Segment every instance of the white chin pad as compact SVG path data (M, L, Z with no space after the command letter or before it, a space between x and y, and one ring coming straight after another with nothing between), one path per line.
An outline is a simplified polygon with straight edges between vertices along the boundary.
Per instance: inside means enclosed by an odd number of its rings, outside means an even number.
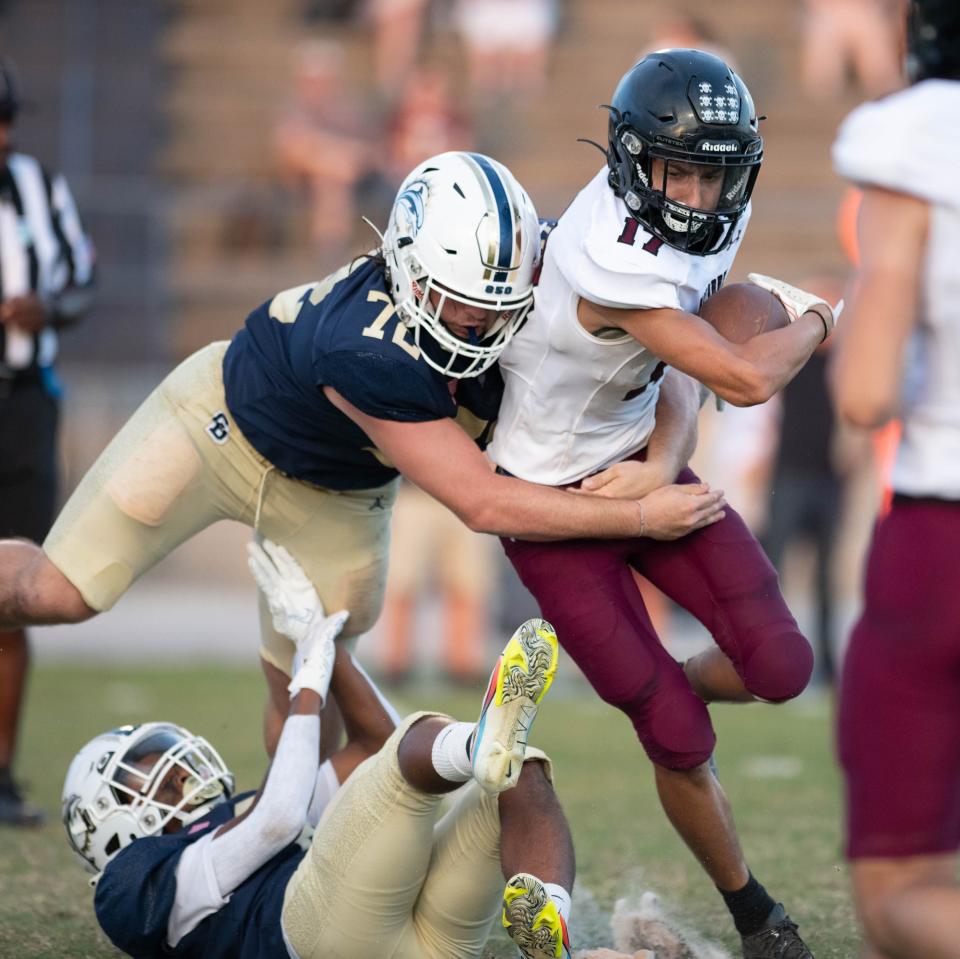
M679 209L666 203L661 212L664 221L669 228L677 233L696 232L701 229L706 221L704 217L695 213L691 214L684 212L679 216L675 216L671 211L682 213Z

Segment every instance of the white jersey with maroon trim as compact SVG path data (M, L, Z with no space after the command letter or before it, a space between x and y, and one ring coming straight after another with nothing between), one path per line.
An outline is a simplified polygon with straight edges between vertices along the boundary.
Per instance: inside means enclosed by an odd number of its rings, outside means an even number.
M665 365L628 334L617 331L595 336L585 330L576 316L580 297L604 306L628 309L668 308L696 312L705 296L719 288L732 265L750 214L749 208L735 228L738 232L726 250L707 256L694 256L675 250L644 230L609 186L605 168L578 194L549 237L531 316L500 358L506 388L490 453L496 464L519 478L550 485L573 483L644 448L654 427L655 409Z
M960 179L956 176L960 149L960 128L955 121L960 114L960 81L928 80L874 103L859 106L842 124L833 151L835 167L841 175L858 183L918 197L930 203L930 223L922 275L918 321L909 344L901 405L903 430L892 479L894 490L909 495L960 499L960 271Z

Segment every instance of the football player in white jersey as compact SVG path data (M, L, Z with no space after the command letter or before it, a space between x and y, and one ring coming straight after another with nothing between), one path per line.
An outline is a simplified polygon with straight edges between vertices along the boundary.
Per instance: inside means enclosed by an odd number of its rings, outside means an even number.
M745 84L722 60L703 51L678 49L648 54L622 78L611 102L606 165L576 197L547 239L533 318L515 337L501 358L506 387L490 456L502 472L535 482L626 497L667 482L697 483L691 471L665 475L650 442L661 384L678 378L694 390L693 378L735 406L762 403L789 381L834 327L834 312L826 302L768 277L750 276L782 301L793 322L738 346L726 341L696 314L705 298L720 288L729 271L750 215L750 199L764 151L757 115ZM715 701L786 701L805 689L812 667L812 652L781 597L775 571L739 516L729 508L723 521L660 547L643 539L547 543L502 539L509 558L598 694L628 715L655 769L659 795L669 818L720 890L741 936L745 958L810 956L792 921L747 868L723 790L708 766L715 742L706 704ZM635 569L699 619L711 631L717 646L680 666L663 648L632 578Z
M855 110L842 125L833 151L837 171L864 189L858 231L862 259L854 284L849 327L840 341L834 371L834 393L840 415L857 426L873 429L899 416L904 428L894 467L892 508L877 524L867 566L864 610L852 634L844 668L838 720L839 751L847 786L847 850L856 902L865 930L869 959L959 959L960 891L957 882L957 854L960 842L960 585L956 564L960 551L960 291L957 268L960 255L960 8L954 0L916 0L910 7L908 64L913 84L901 92Z

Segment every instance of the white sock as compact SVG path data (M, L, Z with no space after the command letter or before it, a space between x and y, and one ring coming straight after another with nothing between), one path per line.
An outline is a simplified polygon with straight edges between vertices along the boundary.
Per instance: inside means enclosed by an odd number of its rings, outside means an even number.
M570 894L566 889L559 885L552 883L544 883L544 889L556 905L559 913L569 928L569 918L572 904Z
M460 783L468 781L472 776L472 764L467 748L468 742L475 729L475 723L454 722L444 728L434 741L431 758L433 766L438 775L450 782Z

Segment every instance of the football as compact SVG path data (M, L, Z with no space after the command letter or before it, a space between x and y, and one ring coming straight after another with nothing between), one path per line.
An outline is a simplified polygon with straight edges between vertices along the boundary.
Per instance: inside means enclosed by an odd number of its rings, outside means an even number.
M771 293L751 283L737 283L723 287L703 304L699 315L727 340L736 343L743 343L761 333L782 328L789 324L789 316L780 301Z

